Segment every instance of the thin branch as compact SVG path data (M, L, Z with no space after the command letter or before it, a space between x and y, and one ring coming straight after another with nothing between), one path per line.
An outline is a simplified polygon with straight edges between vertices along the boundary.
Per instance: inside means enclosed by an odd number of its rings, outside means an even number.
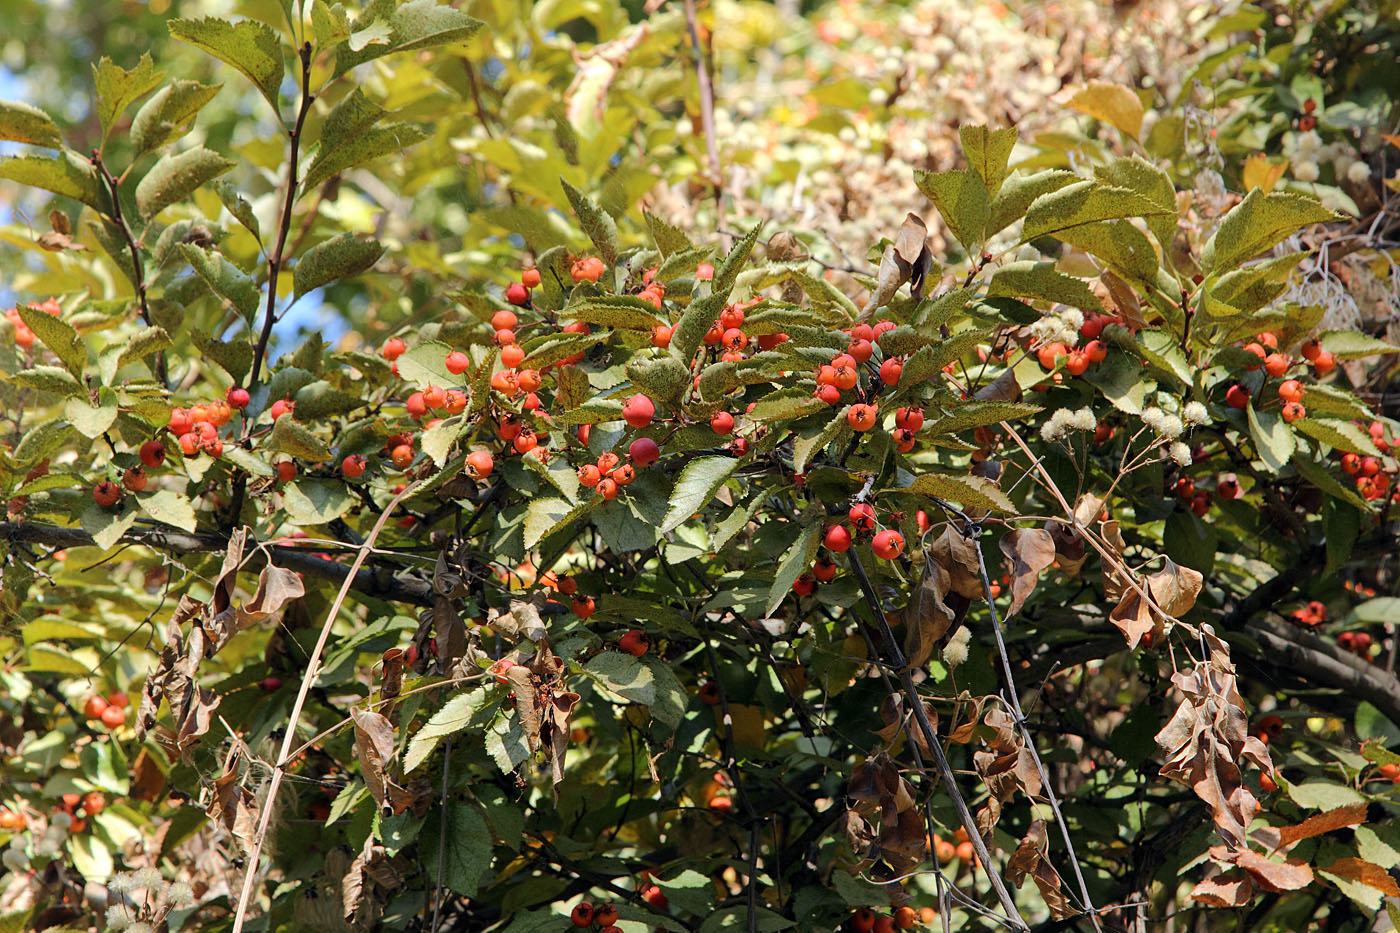
M144 268L137 242L121 210L117 181L103 162L100 152L94 151L91 161L108 188L112 203L112 214L109 220L116 225L128 247L135 277L134 284L138 299L140 316L147 327L152 325L150 314ZM163 387L168 385L168 373L164 350L156 352L157 375Z
M705 56L699 38L694 0L685 0L684 7L688 30L695 59L701 106L702 126L706 142L709 171L713 178L717 212L716 223L722 221L723 182L715 133L714 106L714 91Z
M307 667L286 728L280 752L271 776L257 827L247 859L247 867L235 914L233 933L241 933L259 870L259 860L266 838L280 785L290 761L298 723L312 685L319 675L321 659L335 621L352 587L354 577L369 555L375 541L400 502L412 494L420 484L421 479L410 483L388 503L360 548L347 576L328 612L316 644L307 663Z
M350 589L378 598L420 606L430 606L436 598L431 583L410 574L386 572L386 568L358 569L308 554L302 548L268 544L264 550L272 552L278 566L334 582L352 581ZM228 536L209 533L189 533L163 526L134 528L121 535L120 541L144 546L172 554L217 553L227 550ZM96 546L94 538L83 530L33 522L0 522L0 540L16 543L42 543L60 548ZM262 558L261 549L254 561Z

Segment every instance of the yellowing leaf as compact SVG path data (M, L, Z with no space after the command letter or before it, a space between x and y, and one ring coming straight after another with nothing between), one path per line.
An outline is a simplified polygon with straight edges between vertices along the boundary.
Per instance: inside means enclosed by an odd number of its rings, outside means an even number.
M1144 107L1136 92L1125 86L1107 83L1096 82L1075 94L1068 102L1067 106L1112 125L1127 135L1136 138L1140 132L1144 114Z
M1266 193L1270 193L1289 167L1288 159L1276 164L1261 152L1247 157L1242 173L1242 178L1246 191L1259 188Z

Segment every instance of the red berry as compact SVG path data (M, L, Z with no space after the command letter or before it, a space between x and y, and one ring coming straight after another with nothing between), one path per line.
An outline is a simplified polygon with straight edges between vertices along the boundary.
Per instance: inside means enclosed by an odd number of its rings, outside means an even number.
M574 613L584 620L588 618L595 612L595 602L593 598L579 595L572 600L571 607Z
M276 467L279 480L283 482L291 482L296 476L297 470L294 462L289 460L277 462Z
M633 441L629 447L629 458L637 467L645 467L656 461L660 455L659 447L653 439L644 437Z
M1336 364L1334 354L1322 350L1313 361L1314 370L1317 375L1322 376L1328 374L1335 368Z
M848 512L848 519L858 532L869 532L875 528L875 513L873 507L868 503L860 503L851 507Z
M470 364L470 359L466 354L460 351L453 351L447 354L445 362L446 367L449 372L455 375L459 375L466 371Z
M893 530L886 530L877 534L872 542L872 547L877 557L888 560L896 559L902 552L904 547L904 539L900 532Z
M1319 342L1315 340L1308 340L1300 347L1300 352L1304 359L1310 362L1314 362L1323 351Z
M144 466L151 468L159 467L164 461L166 453L161 441L153 439L143 443L139 451L139 456Z
M366 458L360 455L349 455L342 460L341 469L344 476L348 478L356 478L360 476L365 472L366 466Z
M733 431L735 423L733 415L725 411L721 411L712 416L710 423L712 430L721 435L728 435Z
M815 580L811 573L803 573L797 577L793 584L793 590L799 596L808 596L815 590Z
M279 690L282 686L283 682L280 678L273 676L269 676L260 681L260 687L263 691L271 693Z
M123 485L128 489L134 492L138 492L142 491L146 488L148 481L147 475L141 467L137 466L128 469L124 472L122 477Z
M862 432L869 430L874 427L878 418L878 409L873 405L859 403L851 406L847 413L848 422L854 430Z
M250 394L246 389L234 386L230 388L226 394L226 400L228 405L235 409L241 410L247 406L250 401Z
M1291 360L1282 354L1274 353L1269 355L1265 358L1264 367L1269 376L1277 378L1283 375L1291 365Z
M598 467L592 464L586 464L578 468L577 474L580 485L589 488L596 487L602 479L602 474Z
M406 344L402 339L395 337L386 341L381 348L380 353L383 358L390 361L394 361L406 351Z
M625 633L619 641L619 649L635 657L640 657L645 654L649 646L649 637L639 630L634 629Z
M93 499L96 503L104 508L113 506L121 499L122 493L121 488L114 482L104 480L95 485L92 492Z
M505 300L511 304L518 306L523 306L528 304L530 300L530 291L521 283L513 283L505 290Z
M91 696L85 703L83 710L84 716L89 719L96 719L100 718L109 705L107 701L100 696Z
M658 325L652 329L651 336L651 342L653 346L660 348L664 348L669 346L671 339L673 330L670 326Z
M116 729L125 723L125 711L119 707L109 705L102 713L100 718L103 724L110 729Z
M1227 390L1226 397L1227 404L1231 407L1237 409L1244 409L1248 404L1250 399L1250 395L1249 391L1239 384L1234 384Z
M828 558L822 556L815 563L812 569L812 574L817 581L822 583L829 582L835 577L838 571L838 566Z
M713 279L715 272L713 265L708 263L700 263L695 270L695 277L697 280L706 281Z
M638 394L631 397L624 405L623 414L624 419L632 428L643 428L650 424L655 414L655 406L651 399L645 395Z
M881 366L879 372L881 380L887 385L894 386L898 384L901 377L903 365L902 361L896 358L891 358L884 361Z
M844 552L848 550L851 544L851 536L849 530L843 525L838 524L830 526L827 530L823 540L824 545L833 552Z
M902 407L896 410L895 421L897 427L913 432L919 431L924 423L924 411L920 408Z
M1284 405L1282 411L1282 416L1285 422L1292 423L1306 416L1306 408L1295 400Z
M582 928L592 925L594 918L594 910L591 904L584 902L576 906L571 913L571 921L574 926Z
M522 272L521 279L521 283L527 288L534 288L539 286L541 282L541 275L537 268L527 268Z

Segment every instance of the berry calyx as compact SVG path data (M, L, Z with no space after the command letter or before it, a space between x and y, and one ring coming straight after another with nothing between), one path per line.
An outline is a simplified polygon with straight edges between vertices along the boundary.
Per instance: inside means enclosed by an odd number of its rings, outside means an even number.
M580 928L587 927L593 924L594 920L594 909L591 904L587 902L583 902L574 907L571 913L570 918L573 925Z
M875 513L873 507L868 503L860 503L851 507L848 512L848 518L854 528L859 532L868 532L873 530L875 526Z

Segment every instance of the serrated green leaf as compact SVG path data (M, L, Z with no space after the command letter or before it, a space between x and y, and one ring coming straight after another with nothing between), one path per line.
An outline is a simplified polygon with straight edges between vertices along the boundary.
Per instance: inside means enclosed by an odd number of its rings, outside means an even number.
M739 462L736 458L721 456L712 456L690 460L681 471L671 496L670 505L660 530L664 535L688 520L705 506L734 472Z
M137 497L141 508L155 520L193 533L197 528L196 514L189 499L170 490L159 490L148 494Z
M450 386L459 384L460 378L451 374L446 367L446 357L453 349L446 344L436 341L429 341L412 346L396 360L399 378L421 389L431 385L442 386Z
M317 525L327 523L343 515L355 501L343 483L310 478L304 478L282 486L283 507L289 520L298 525Z
M1376 355L1400 352L1400 348L1385 341L1354 331L1328 331L1321 334L1318 339L1323 349L1339 359L1353 359Z
M1291 427L1277 413L1260 411L1251 404L1246 408L1251 437L1254 443L1256 453L1269 470L1276 472L1292 457L1296 449L1296 438Z
M1073 172L1057 169L1051 169L1032 174L1014 172L1005 180L997 196L991 203L989 217L986 224L986 234L989 238L1022 218L1032 203L1039 197L1053 192L1079 179Z
M347 415L367 405L366 401L358 396L338 389L325 380L318 380L304 386L297 391L294 398L296 415L307 421L314 421Z
M283 415L278 418L266 443L267 449L288 454L294 457L315 462L325 462L331 458L330 448L310 430L294 421L291 415Z
M97 546L105 550L114 546L133 525L138 513L130 504L129 495L121 503L116 510L105 508L92 503L85 509L79 519L80 524L84 531L92 536Z
M1354 453L1364 456L1381 456L1370 435L1349 422L1331 419L1324 419L1313 416L1301 419L1293 423L1294 429L1336 450Z
M385 247L376 239L363 239L349 233L344 233L317 244L304 254L293 269L294 296L299 297L314 289L341 279L356 275L372 267L384 253Z
M158 91L138 110L131 125L130 136L138 154L152 151L183 137L191 128L194 118L218 93L223 84L204 85L196 81L177 80Z
M446 804L445 835L439 840L439 821L436 817L425 822L419 849L427 877L441 877L445 887L461 897L475 898L483 875L492 864L493 846L491 834L482 815L469 803L453 800ZM439 873L439 858L444 861Z
M110 200L94 166L73 152L65 149L54 157L31 155L0 159L0 179L5 179L75 199L103 213L110 211Z
M656 700L655 680L652 671L638 659L629 654L618 651L605 651L596 655L584 665L584 670L611 692L630 701L651 707Z
M27 431L13 451L14 460L19 464L26 466L49 456L62 447L75 432L71 425L64 421L51 420L41 422Z
M64 368L37 364L11 377L13 382L18 385L64 396L86 395L86 389Z
M201 19L175 19L167 22L171 36L195 46L242 72L276 110L278 106L278 90L285 74L284 51L276 33L266 25L247 18L236 23L212 17Z
M235 339L227 342L214 340L198 328L192 328L190 334L192 342L202 354L225 370L235 383L240 383L250 370L253 357L253 349L246 339Z
M320 148L302 183L303 190L309 190L345 170L383 156L401 151L427 138L429 134L420 127L407 123L396 123L383 126L372 126L384 113L382 109L357 95L358 89L328 116Z
M564 499L554 498L536 498L531 500L527 507L524 528L524 547L531 550L542 541L566 528L596 508L601 501L600 497L592 497L577 505L572 505Z
M135 194L138 209L144 218L153 217L169 206L185 199L201 186L233 168L236 163L204 147L197 147L181 153L165 155L146 173L137 186Z
M27 303L22 303L16 308L20 318L42 343L52 351L75 377L81 379L87 360L87 347L74 328L60 318L39 308L29 307Z
M520 364L520 369L529 368L542 369L547 366L552 365L578 353L582 353L594 345L608 341L612 337L608 331L587 334L566 333L547 335L537 343L533 341L528 341L522 345L528 355Z
M1291 462L1305 480L1323 492L1339 500L1344 501L1364 510L1368 508L1367 503L1352 489L1344 485L1324 466L1315 462L1307 452L1299 451L1291 458Z
M259 287L251 277L226 259L219 253L190 244L181 244L179 248L182 256L215 293L228 301L250 322L256 317L262 296Z
M928 424L920 433L930 437L963 431L976 427L1024 418L1041 411L1040 406L1026 403L987 401L968 401L957 404L952 413Z
M1086 180L1070 184L1037 198L1028 208L1022 232L1022 242L1045 236L1052 236L1082 225L1129 217L1150 217L1165 214L1165 210L1135 191L1102 184L1096 181Z
M97 114L103 130L103 141L107 138L121 113L133 102L159 85L165 73L155 71L151 55L144 52L136 66L127 71L113 63L110 58L104 56L93 66Z
M794 419L829 409L827 403L816 397L808 390L800 388L787 388L777 390L759 399L747 414L752 421L763 422Z
M157 326L148 326L135 332L122 347L113 372L113 376L122 366L170 348L174 344L165 329ZM104 381L111 382L110 376Z
M1250 190L1241 202L1227 213L1202 251L1202 269L1207 274L1229 271L1241 263L1270 249L1304 226L1336 220L1336 215L1315 200L1298 194L1282 192L1266 193L1260 187Z
M1015 127L991 130L984 126L964 126L959 128L959 134L964 154L970 168L981 177L990 196L995 198L1006 178L1009 159L1018 137Z
M64 415L68 422L81 434L91 439L97 438L111 428L118 415L118 408L115 395L107 388L103 402L94 408L85 397L72 397L67 400L64 407Z
M221 458L228 461L241 470L255 476L274 476L276 472L273 467L261 458L235 444L225 445Z
M343 4L337 3L332 7L324 0L314 0L311 13L312 24L317 46L322 49L329 49L350 38L351 32L348 16Z
M710 296L691 302L674 329L670 346L672 355L688 365L703 341L705 335L718 319L724 308L740 270L748 260L762 225L758 224L736 244L716 270Z
M222 204L236 220L252 233L255 239L260 239L260 227L259 222L250 205L241 195L237 187L228 181L221 181L216 183L215 190Z
M616 328L648 331L664 323L657 315L657 309L650 302L630 296L602 296L585 298L564 308L561 312L562 318Z
M404 773L411 773L427 760L443 738L459 733L467 728L473 718L489 701L489 692L483 689L476 689L454 696L442 705L414 735L408 746L403 765Z
M1130 157L1117 158L1105 166L1096 166L1095 177L1107 184L1136 191L1162 209L1163 213L1147 219L1148 228L1164 250L1169 248L1175 236L1177 225L1177 208L1175 187L1169 175L1159 167L1135 154Z
M823 524L817 520L808 524L794 542L785 552L776 572L774 580L769 590L764 616L771 616L774 611L792 591L793 584L801 574L811 567L821 542L820 533Z
M1105 82L1095 82L1078 92L1067 102L1067 106L1113 126L1134 139L1139 135L1145 112L1141 99L1130 87Z
M1153 283L1159 266L1159 257L1148 237L1129 221L1120 219L1079 225L1059 232L1057 238L1098 258L1129 281Z
M55 149L63 148L62 135L56 123L46 113L26 103L13 101L0 101L0 139Z
M371 5L351 26L352 35L362 35L374 27L377 19L388 25L388 39L367 44L357 51L347 46L337 50L335 74L339 75L360 64L388 54L458 42L468 39L484 26L482 22L435 0L409 0L396 8L380 3Z
M636 358L627 364L626 373L633 384L642 389L653 399L671 404L678 404L685 389L690 383L690 371L676 359L667 355L648 358ZM704 390L702 377L702 395Z
M1315 383L1304 384L1304 394L1303 403L1307 411L1314 416L1318 414L1329 414L1341 416L1348 419L1368 420L1374 417L1373 413L1350 392L1332 385Z
M644 211L644 216L656 246L663 258L669 258L671 255L694 248L685 232L667 223L648 211Z
M1095 313L1102 313L1103 306L1084 280L1057 271L1053 262L1018 261L1005 264L993 275L987 296L1030 297L1066 304Z
M979 256L990 214L990 199L987 185L976 171L966 169L935 173L915 170L915 182L920 191L932 201L949 228L968 254Z
M619 246L616 224L611 216L583 193L561 177L560 182L585 234L591 239L605 264L611 266L616 262Z
M1011 501L994 482L983 477L969 475L958 477L935 473L926 473L914 479L907 492L960 502L964 506L1015 513L1016 509Z
M797 473L804 472L812 457L821 451L840 434L841 430L847 423L843 410L838 410L836 414L826 423L817 427L809 427L795 434L793 440L793 470Z

